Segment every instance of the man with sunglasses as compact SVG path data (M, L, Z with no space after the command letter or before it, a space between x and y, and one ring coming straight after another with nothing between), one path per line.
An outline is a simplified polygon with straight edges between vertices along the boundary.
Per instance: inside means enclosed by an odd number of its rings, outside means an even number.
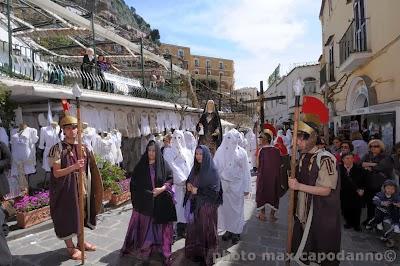
M57 237L65 241L66 246L71 259L76 260L81 260L82 255L79 243L75 246L72 239L73 236L79 236L80 219L84 219L84 225L93 230L96 224L96 215L99 213L102 206L102 195L103 189L101 177L92 152L88 150L86 146L82 145L83 158L78 159L78 146L77 142L78 132L77 128L78 122L75 117L67 115L61 120L60 125L65 136L64 140L54 145L49 152L49 160L51 167L50 190L50 211ZM80 216L78 196L80 196L78 187L79 181L79 170L83 169L83 174L85 217ZM83 247L88 251L96 251L96 246L85 242Z
M338 183L338 176L335 157L329 152L318 148L317 143L320 125L315 117L311 118L305 117L299 124L299 131L297 144L300 152L300 157L296 174L296 179L289 179L289 187L295 190L295 206L293 234L293 252L299 256L296 260L300 260L300 257L305 254L308 256L319 253L323 253L327 254L332 252L336 254L340 251L341 233L340 200L340 187ZM330 261L326 260L318 263L322 265L339 265L339 260Z

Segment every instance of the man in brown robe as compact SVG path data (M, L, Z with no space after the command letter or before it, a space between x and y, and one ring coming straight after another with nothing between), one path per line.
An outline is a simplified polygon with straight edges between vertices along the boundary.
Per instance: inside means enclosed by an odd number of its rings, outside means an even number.
M273 222L277 220L275 213L279 207L279 203L281 187L281 177L280 173L281 165L281 158L279 150L271 144L273 135L267 129L267 133L262 132L259 137L260 138L262 147L259 151L258 158L258 173L256 185L256 199L258 214L258 218L262 221L266 221L265 212L266 205L271 208L270 215L270 220Z
M79 197L79 169L83 169L84 177L84 194L85 210L84 225L93 230L96 224L96 216L100 211L102 204L102 194L103 190L101 177L93 155L83 144L83 158L78 161L77 126L77 118L70 116L66 116L61 120L60 125L65 136L64 141L58 143L53 146L49 153L49 162L52 169L50 181L50 211L57 237L65 241L70 257L74 260L81 260L82 253L79 249L79 242L76 247L72 240L73 236L77 235L79 240L80 216L78 195ZM85 242L84 245L86 251L96 251L95 246Z
M296 179L289 179L289 187L295 191L295 207L293 232L292 251L295 255L295 259L298 263L306 258L308 262L313 262L322 265L339 265L339 261L325 259L321 261L316 261L312 258L313 254L323 253L326 255L329 253L339 254L340 250L341 237L340 196L340 187L336 165L336 159L332 154L324 150L320 150L316 145L317 141L319 125L314 122L308 122L305 120L299 122L299 131L297 144L301 154L296 173Z

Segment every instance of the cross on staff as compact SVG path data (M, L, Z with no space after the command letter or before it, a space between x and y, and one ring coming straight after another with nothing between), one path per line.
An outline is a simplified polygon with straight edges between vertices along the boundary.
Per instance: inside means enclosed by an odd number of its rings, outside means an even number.
M247 100L245 101L240 101L243 103L250 103L259 102L260 104L260 121L262 126L264 123L264 108L263 103L267 101L270 101L284 99L287 97L285 96L281 96L265 97L263 96L264 92L263 85L263 81L260 81L260 94L258 98L258 99Z

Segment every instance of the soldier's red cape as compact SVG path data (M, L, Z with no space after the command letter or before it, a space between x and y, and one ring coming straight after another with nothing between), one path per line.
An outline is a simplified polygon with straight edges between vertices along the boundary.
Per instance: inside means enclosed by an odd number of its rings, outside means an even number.
M318 116L321 123L325 124L329 122L329 111L328 109L322 101L317 98L310 96L304 96L303 98L302 113L305 114L312 114Z

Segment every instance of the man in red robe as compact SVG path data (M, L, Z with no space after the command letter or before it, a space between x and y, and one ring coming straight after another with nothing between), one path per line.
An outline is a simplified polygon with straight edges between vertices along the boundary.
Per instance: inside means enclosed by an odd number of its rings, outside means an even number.
M281 178L280 174L281 164L281 158L279 150L272 145L272 139L274 135L273 131L269 129L264 129L264 132L261 133L259 137L262 145L259 151L258 158L258 172L256 188L256 200L258 213L257 217L262 221L266 220L265 210L266 206L271 207L270 216L270 221L276 221L275 213L279 207L279 203L281 187Z

